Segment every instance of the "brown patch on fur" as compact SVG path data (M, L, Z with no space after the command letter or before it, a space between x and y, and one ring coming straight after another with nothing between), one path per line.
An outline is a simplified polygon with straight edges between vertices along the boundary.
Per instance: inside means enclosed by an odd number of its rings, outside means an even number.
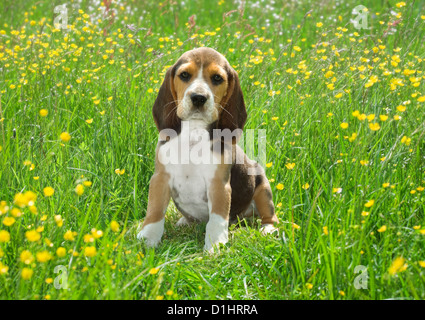
M197 77L199 71L199 67L194 61L190 61L187 63L185 63L179 66L176 70L176 75L173 80L174 86L176 93L177 99L178 101L182 100L185 92L188 87L193 80ZM191 77L190 81L186 82L182 80L177 76L183 72L188 72L191 76Z
M224 109L222 113L217 127L223 130L227 128L232 131L238 128L243 130L247 117L247 115L243 95L242 90L240 86L239 78L235 70L229 65L227 65L228 83L227 93L224 96L224 97L220 103Z
M208 195L209 201L211 201L211 212L219 215L228 221L229 215L231 204L231 200L232 190L230 184L230 173L231 165L227 164L223 164L224 162L222 158L222 164L218 165L215 175L211 182Z
M181 120L177 117L176 108L176 103L177 95L174 88L173 82L175 71L175 66L171 67L166 71L166 75L160 88L152 110L153 117L158 130L159 131L167 128L177 130L175 131L180 131L181 124Z
M207 82L214 96L214 101L216 104L220 104L227 93L228 83L228 77L223 65L223 67L214 62L212 62L203 70L203 74L204 78ZM213 84L211 78L215 75L220 75L224 80L221 84L215 85ZM219 107L219 115L223 109Z
M272 194L271 189L268 183L264 182L258 186L257 185L253 198L255 202L258 213L262 221L262 225L278 223L278 219L276 215L275 216Z
M157 222L163 219L170 200L169 178L170 178L169 174L165 171L165 167L158 161L158 157L156 155L155 172L150 181L149 190L147 211L145 219L143 223L143 227L151 223ZM158 144L156 154L158 152L160 144Z

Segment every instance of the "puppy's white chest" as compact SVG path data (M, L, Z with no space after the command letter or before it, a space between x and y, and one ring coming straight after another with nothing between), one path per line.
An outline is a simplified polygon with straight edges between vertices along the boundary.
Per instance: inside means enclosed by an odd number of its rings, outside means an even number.
M209 186L214 177L217 166L213 160L214 155L211 151L211 143L209 139L209 135L205 135L206 131L194 129L190 131L184 131L178 136L172 139L160 147L158 155L160 163L164 164L166 172L170 174L169 184L172 198L180 211L184 214L201 221L208 221L209 214L208 199Z

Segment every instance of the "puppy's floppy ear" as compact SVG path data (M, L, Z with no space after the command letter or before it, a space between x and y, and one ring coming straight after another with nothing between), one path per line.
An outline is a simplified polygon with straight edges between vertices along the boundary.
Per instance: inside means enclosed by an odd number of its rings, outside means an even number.
M235 70L230 66L228 66L228 87L227 92L221 103L221 104L224 109L221 113L218 125L219 129L229 129L232 131L236 129L240 129L242 130L246 122L247 116L243 95L242 90L240 86L239 78Z
M173 82L175 73L175 66L168 68L162 84L160 88L152 110L154 120L157 127L159 131L166 129L172 129L178 131L180 130L181 122L177 115L177 95L175 91Z

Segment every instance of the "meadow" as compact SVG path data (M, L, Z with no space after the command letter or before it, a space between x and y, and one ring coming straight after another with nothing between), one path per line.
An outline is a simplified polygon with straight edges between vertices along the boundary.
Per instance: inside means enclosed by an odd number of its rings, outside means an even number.
M42 1L8 0L0 2L0 299L356 299L425 299L425 83L425 3L421 1L364 0L232 1L227 0L171 1L96 1ZM171 202L168 209L163 240L157 249L148 249L135 237L146 212L149 182L154 169L155 146L159 137L150 111L166 71L183 52L199 46L209 46L224 54L239 75L248 111L247 129L267 129L267 151L266 174L270 181L278 218L280 235L261 236L257 220L230 227L230 242L218 253L211 255L203 252L205 224L176 228L180 215ZM354 7L366 6L364 28L356 28ZM66 3L67 11L66 29L54 23L62 13L53 8Z

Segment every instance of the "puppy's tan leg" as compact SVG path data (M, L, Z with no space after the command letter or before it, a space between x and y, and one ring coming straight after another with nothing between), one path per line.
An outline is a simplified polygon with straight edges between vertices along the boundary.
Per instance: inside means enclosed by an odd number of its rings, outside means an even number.
M209 220L206 227L205 245L204 250L211 251L220 243L224 244L228 242L228 234L229 216L231 201L231 194L232 192L230 184L230 166L223 165L222 167L218 169L214 178L213 178L209 187L208 194Z
M255 202L256 208L260 217L262 221L262 226L261 231L265 234L274 232L276 229L274 226L274 224L278 223L278 219L275 213L272 195L271 189L266 177L264 177L263 182L256 187L253 198Z
M154 174L151 179L149 189L147 213L143 225L142 230L138 233L137 238L140 240L144 239L148 246L157 246L160 241L164 231L164 225L165 215L170 199L170 193L168 181L169 179L169 175L162 171Z

